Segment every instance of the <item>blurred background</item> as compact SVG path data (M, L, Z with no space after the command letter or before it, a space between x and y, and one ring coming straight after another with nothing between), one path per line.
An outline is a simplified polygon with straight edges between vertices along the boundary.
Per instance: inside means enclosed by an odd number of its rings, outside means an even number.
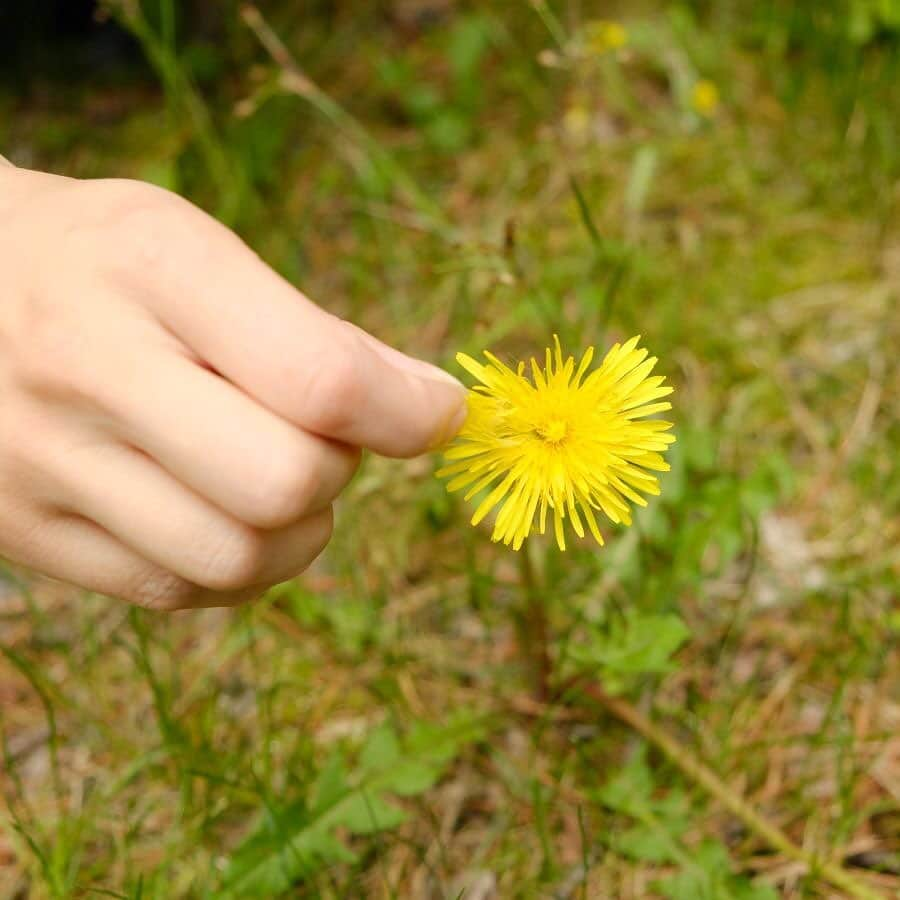
M705 900L898 896L900 889L900 417L900 3L896 0L655 2L387 0L379 2L4 2L0 8L0 152L19 165L80 177L143 178L183 194L224 221L314 300L398 346L458 372L453 354L491 349L509 361L541 352L556 332L573 354L639 333L675 387L673 468L631 529L605 528L606 547L577 543L564 554L539 538L519 557L467 524L470 512L432 476L440 460L368 461L340 506L334 544L308 574L244 610L152 615L0 566L1 898L133 897L662 898ZM728 799L742 798L790 843L775 838ZM853 877L849 886L809 862L826 859ZM674 752L642 726L648 720L678 743Z

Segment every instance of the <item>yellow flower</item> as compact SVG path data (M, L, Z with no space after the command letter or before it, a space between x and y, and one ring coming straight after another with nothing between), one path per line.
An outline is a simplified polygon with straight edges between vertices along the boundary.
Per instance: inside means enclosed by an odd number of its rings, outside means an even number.
M661 454L676 438L667 432L672 423L644 417L672 408L670 402L655 402L672 392L661 376L649 376L657 360L638 347L639 336L612 347L599 367L587 374L595 348L589 347L576 367L574 357L564 359L558 338L554 337L555 351L547 348L544 368L531 359L531 381L525 375L524 361L513 371L486 350L487 366L460 352L456 360L480 382L469 392L469 416L454 445L445 452L447 463L437 474L451 479L446 486L451 491L467 488L466 500L489 488L471 520L474 526L499 504L492 538L518 550L538 519L539 532L545 533L549 509L552 513L555 536L560 549L565 550L564 521L567 517L579 538L585 535L582 517L597 543L604 543L593 511L600 510L614 523L632 524L627 500L646 506L642 493L659 494L658 479L650 472L670 469Z
M596 20L586 24L585 28L586 42L588 49L597 55L613 50L619 49L627 43L627 31L621 23L607 20Z
M711 81L704 79L700 79L694 85L691 92L691 105L695 111L701 115L709 117L714 115L717 110L719 103L719 92L717 86Z

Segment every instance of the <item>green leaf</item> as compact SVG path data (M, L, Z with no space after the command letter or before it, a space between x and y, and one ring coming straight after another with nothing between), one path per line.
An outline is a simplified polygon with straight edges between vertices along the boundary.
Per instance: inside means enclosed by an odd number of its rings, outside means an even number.
M624 831L615 839L615 850L634 859L659 863L677 863L683 858L683 852L680 848L680 839L687 827L688 804L686 796L680 790L674 789L659 799L648 794L631 807L639 823Z
M330 756L313 784L311 792L313 799L312 805L314 810L326 809L336 803L348 790L347 779L343 757L339 751L335 751Z
M400 745L395 732L389 724L384 724L373 731L362 748L359 759L360 768L366 772L376 772L392 765L399 759L401 754Z
M387 773L381 782L384 788L400 796L413 796L423 793L433 786L440 776L442 767L437 765L419 760L411 759L402 762L391 772Z
M402 739L388 722L370 732L359 753L355 769L348 770L342 753L332 753L308 789L308 799L296 801L261 817L251 834L231 855L222 878L222 889L217 898L269 897L289 890L324 866L356 860L356 855L339 840L334 831L341 828L353 835L364 836L394 828L406 820L407 814L390 800L388 795L409 796L419 794L431 787L463 746L484 734L484 721L461 711L446 724L416 723Z
M634 615L629 618L623 631L618 633L619 644L611 643L607 646L604 663L606 667L618 672L635 673L668 672L670 658L689 637L690 631L681 619L673 614L662 615Z
M638 825L625 830L615 840L615 851L637 860L657 863L676 862L672 850L673 843L671 837L664 829Z
M351 833L361 835L371 834L392 828L406 821L407 816L404 811L388 802L376 792L363 790L353 793L341 804L340 821Z
M357 857L330 832L324 817L311 817L302 803L296 803L267 818L232 855L226 868L222 884L223 893L216 895L227 897L267 897L287 890L300 879L324 865L340 862L353 862Z
M608 690L617 692L623 689L623 679L646 674L661 674L672 670L671 657L690 636L689 629L676 614L655 615L632 612L623 620L616 620L606 632L600 624L593 626L586 641L571 646L568 652L569 660L578 667L598 671Z
M777 900L777 895L770 886L755 884L744 876L731 873L729 856L723 845L715 841L705 841L692 852L691 864L683 868L678 874L659 881L655 886L665 896L671 900Z
M638 816L651 806L651 797L654 786L652 775L645 759L645 753L642 749L621 769L618 774L601 788L598 794L599 801L614 811Z

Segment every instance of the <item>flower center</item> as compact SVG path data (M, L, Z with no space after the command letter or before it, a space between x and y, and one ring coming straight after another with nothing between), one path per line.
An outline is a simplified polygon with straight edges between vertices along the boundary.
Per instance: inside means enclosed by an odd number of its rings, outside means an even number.
M551 419L536 429L539 436L549 443L558 444L564 440L568 432L568 425L563 419Z

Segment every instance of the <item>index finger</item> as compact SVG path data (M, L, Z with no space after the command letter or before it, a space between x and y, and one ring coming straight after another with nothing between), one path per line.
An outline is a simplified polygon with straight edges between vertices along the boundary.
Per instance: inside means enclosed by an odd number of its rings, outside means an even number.
M176 202L138 209L124 227L136 230L130 239L146 242L150 249L152 306L161 320L208 364L267 408L311 432L373 450L386 456L409 457L445 443L455 434L465 418L465 390L457 380L433 365L403 355L319 308L258 258L236 235L188 203Z

